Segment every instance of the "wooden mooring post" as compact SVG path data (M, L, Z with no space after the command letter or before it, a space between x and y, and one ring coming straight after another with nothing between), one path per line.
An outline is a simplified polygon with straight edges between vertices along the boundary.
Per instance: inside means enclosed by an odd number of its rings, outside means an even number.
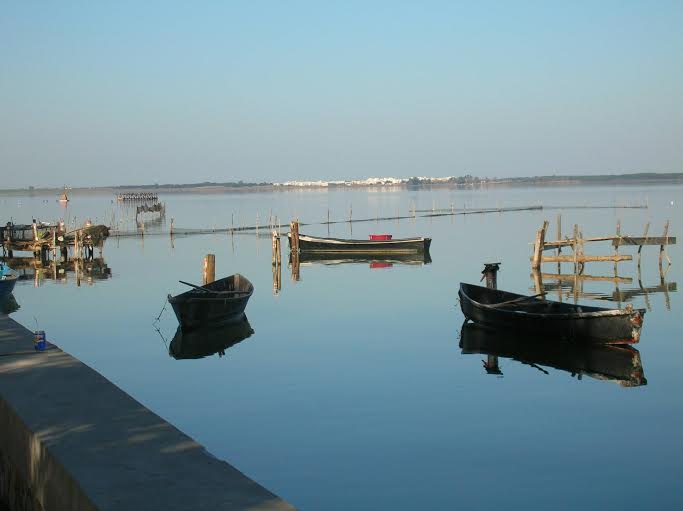
M497 289L497 274L500 268L500 262L496 262L494 263L485 263L484 268L482 271L482 276L481 280L486 280L486 287L492 289Z
M281 289L281 241L277 232L273 228L272 233L272 262L273 284L273 294L278 295Z
M481 280L486 280L486 287L492 289L497 289L497 273L500 268L500 262L493 263L485 263L482 272L482 276ZM499 359L497 355L487 354L487 360L482 362L485 370L487 374L502 375L499 365Z
M292 280L296 282L300 280L299 246L299 221L290 222L290 261L292 273Z
M537 231L536 235L536 239L534 245L534 250L532 258L532 269L539 270L542 260L542 253L544 246L545 234L549 223L545 220L543 226Z
M207 285L215 281L215 254L207 254L204 259L203 264L203 285Z

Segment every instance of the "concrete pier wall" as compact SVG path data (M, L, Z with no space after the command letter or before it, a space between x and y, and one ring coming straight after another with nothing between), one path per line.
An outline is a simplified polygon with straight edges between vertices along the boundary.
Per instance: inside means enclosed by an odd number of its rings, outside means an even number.
M54 346L45 352L34 352L32 333L5 315L0 315L0 511L7 505L12 511L95 510L210 510L293 511L293 507L228 464L210 455L201 445L155 414L92 369Z

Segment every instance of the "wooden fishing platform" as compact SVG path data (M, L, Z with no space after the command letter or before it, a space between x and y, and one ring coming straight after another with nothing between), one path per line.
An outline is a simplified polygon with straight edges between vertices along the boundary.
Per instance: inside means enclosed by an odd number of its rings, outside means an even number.
M634 257L629 254L619 254L619 248L623 246L638 246L638 265L640 265L642 246L660 246L659 264L661 268L663 258L666 257L668 264L672 264L665 250L666 246L676 244L676 237L669 235L669 220L665 223L663 235L659 236L648 236L649 223L646 225L643 236L622 235L620 223L617 224L616 234L612 236L591 237L585 238L575 223L572 236L563 239L561 235L561 215L557 217L557 240L547 241L546 236L548 228L548 221L544 221L543 226L537 231L531 258L532 264L532 269L539 270L542 263L573 263L576 267L574 272L582 273L584 264L588 262L612 262L631 261ZM610 241L615 253L606 255L585 255L584 250L585 243ZM572 255L561 255L562 247L568 247L572 249ZM556 256L546 256L542 253L548 250L557 250Z
M3 255L12 259L15 251L22 252L31 252L36 256L46 259L51 251L54 258L59 251L64 259L70 246L76 259L81 257L81 252L85 252L86 258L92 258L95 247L102 248L104 242L109 235L109 228L103 225L94 225L87 223L81 227L68 231L64 223L53 224L39 223L34 220L31 224L14 224L10 222L0 227L0 239L2 243Z

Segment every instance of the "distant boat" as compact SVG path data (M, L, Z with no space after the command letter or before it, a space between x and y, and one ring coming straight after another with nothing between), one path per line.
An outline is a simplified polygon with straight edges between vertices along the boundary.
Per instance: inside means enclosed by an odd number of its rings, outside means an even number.
M425 238L421 237L400 239L368 240L341 239L335 238L321 238L299 234L299 250L302 254L308 252L313 253L376 254L414 254L428 252L431 242L431 238ZM292 242L291 233L288 233L289 246L291 250Z
M168 295L168 300L172 307L181 326L188 328L207 326L213 323L231 320L243 314L248 301L254 290L252 283L245 277L239 274L235 274L203 286L197 286L181 281L181 282L194 288L175 296Z
M376 265L378 263L385 263L391 265L415 265L419 266L432 263L429 252L415 253L399 253L374 256L372 254L358 253L344 253L324 252L320 253L312 252L302 252L299 256L299 261L301 265L321 264L326 265L355 264L365 264Z
M59 202L65 203L69 201L69 199L66 192L67 188L65 186L64 190L59 199Z
M595 379L615 382L624 387L633 387L647 384L639 352L631 346L619 345L583 344L570 342L556 341L530 334L518 334L514 332L501 332L470 323L464 323L461 330L460 345L463 354L482 354L490 356L483 366L489 374L502 374L496 357L508 358L544 371L539 366L549 367L568 372L579 377L585 375Z
M250 337L254 332L246 316L242 315L229 322L211 326L188 329L179 326L169 346L169 354L176 359L198 359L218 353L221 357L225 350Z
M633 344L639 341L645 310L628 307L624 309L610 309L598 307L577 305L540 299L540 295L527 296L469 284L461 283L459 294L461 308L466 318L476 323L503 330L522 331L547 336L549 340L560 339L609 344Z

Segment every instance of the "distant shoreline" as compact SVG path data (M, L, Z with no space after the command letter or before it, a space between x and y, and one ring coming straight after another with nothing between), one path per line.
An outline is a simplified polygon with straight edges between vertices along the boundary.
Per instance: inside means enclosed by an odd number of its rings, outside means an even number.
M378 183L366 184L331 182L327 184L315 184L296 185L273 183L207 183L135 185L91 187L76 187L67 189L67 193L76 195L99 194L111 193L113 195L130 192L143 192L173 194L193 193L198 194L245 193L254 193L270 191L327 190L378 188L428 189L433 188L475 189L491 187L559 186L620 185L683 184L683 173L638 173L610 175L548 176L501 178L479 178L468 176L461 178L411 178L409 182L395 183ZM29 188L0 190L0 195L6 196L21 195L47 195L60 194L65 190L61 187Z

